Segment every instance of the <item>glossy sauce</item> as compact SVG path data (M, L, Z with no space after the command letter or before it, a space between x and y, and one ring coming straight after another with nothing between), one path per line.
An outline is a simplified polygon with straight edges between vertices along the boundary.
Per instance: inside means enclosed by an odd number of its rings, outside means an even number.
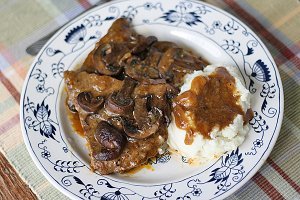
M84 137L84 131L82 127L78 113L71 112L68 108L66 109L68 113L68 117L71 123L72 127L77 134L83 137Z
M247 123L253 117L253 113L251 109L245 113L243 111L241 106L237 104L240 96L235 95L236 90L235 87L235 78L223 67L219 67L213 73L208 76L199 76L193 79L190 90L184 92L175 98L173 104L173 110L175 121L177 127L186 131L185 142L186 145L192 144L195 134L201 133L206 139L210 138L210 133L215 126L220 130L232 123L237 114L243 115L244 123Z
M152 165L148 163L146 164L144 164L129 170L124 173L126 175L133 175L137 173L143 169L146 169L150 171L154 171L154 169Z

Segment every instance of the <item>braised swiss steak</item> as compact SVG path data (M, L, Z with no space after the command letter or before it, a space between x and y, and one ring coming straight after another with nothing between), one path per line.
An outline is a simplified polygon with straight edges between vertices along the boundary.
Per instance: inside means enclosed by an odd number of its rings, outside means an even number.
M159 41L153 36L146 37L138 34L134 31L126 19L121 18L114 22L108 32L95 46L88 56L80 69L76 71L66 71L63 76L67 87L68 101L68 106L71 111L78 113L90 153L91 167L103 174L107 174L126 171L147 162L149 158L154 157L161 151L161 146L165 144L168 136L167 127L171 118L171 99L178 94L180 87L183 83L183 78L187 73L191 73L196 70L202 70L205 64L203 60L191 52L182 48L171 42Z

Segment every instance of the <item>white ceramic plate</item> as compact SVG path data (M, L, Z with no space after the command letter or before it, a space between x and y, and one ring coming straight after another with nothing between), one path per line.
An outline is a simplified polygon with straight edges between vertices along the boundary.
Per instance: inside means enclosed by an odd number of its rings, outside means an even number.
M125 0L111 2L100 6L84 14L71 22L59 31L45 46L36 58L29 72L24 85L21 102L21 121L24 139L31 156L40 170L53 185L66 195L74 199L221 199L231 194L239 188L253 176L267 158L278 136L282 120L283 110L283 94L281 80L275 64L268 50L252 30L240 21L226 12L207 4L198 1L160 0ZM183 158L167 153L151 162L153 170L144 169L133 175L113 175L105 176L89 171L89 159L84 139L74 133L65 113L64 83L62 78L64 70L73 69L83 61L88 52L92 50L94 43L105 34L113 21L122 16L130 19L137 32L147 35L155 35L161 40L173 41L194 51L205 58L211 63L233 65L237 67L244 79L246 85L252 93L251 101L255 116L250 122L251 129L245 141L238 149L228 153L215 162L202 167L189 166Z

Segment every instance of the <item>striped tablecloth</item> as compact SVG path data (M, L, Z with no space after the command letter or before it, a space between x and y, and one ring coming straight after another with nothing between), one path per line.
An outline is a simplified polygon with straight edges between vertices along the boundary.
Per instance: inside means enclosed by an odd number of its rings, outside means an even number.
M236 1L228 0L220 1L208 0L208 2L229 12L236 16L254 30L267 46L277 63L283 84L285 97L285 110L283 123L278 140L270 156L262 167L251 180L227 199L300 199L300 105L300 0L254 0ZM22 138L19 120L19 101L24 79L34 57L25 54L25 50L27 46L52 30L66 22L95 3L98 0L25 0L0 0L0 150L6 157L33 191L42 199L68 199L54 188L44 177L35 166L26 149Z

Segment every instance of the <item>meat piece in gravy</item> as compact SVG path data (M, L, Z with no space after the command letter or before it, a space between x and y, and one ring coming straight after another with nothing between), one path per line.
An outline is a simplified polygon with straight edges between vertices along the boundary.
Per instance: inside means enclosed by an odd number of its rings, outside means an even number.
M91 167L102 174L121 173L143 164L147 162L149 158L155 157L158 153L159 149L167 139L167 127L170 121L171 111L171 100L178 93L178 89L182 84L184 75L203 68L205 62L191 52L183 49L173 43L164 41L158 41L156 37L152 36L147 37L137 34L126 19L121 18L114 22L108 32L95 46L88 56L80 69L76 71L65 71L64 78L68 95L68 106L74 112L78 112L90 153L91 161Z
M108 112L103 106L93 113L86 111L85 107L82 107L77 97L84 92L89 92L94 97L102 97L107 101L110 95L122 89L123 83L124 82L108 76L103 76L95 74L89 74L85 72L80 72L66 71L64 75L65 82L67 86L67 90L69 99L73 104L78 112L83 129L85 133L85 137L87 141L91 159L91 167L103 174L108 174L116 172L123 172L138 166L146 162L149 158L154 157L158 154L158 150L167 138L166 126L161 123L161 127L146 138L142 139L135 139L127 136L123 129L123 125L118 126L118 117L122 117L120 115ZM101 132L105 133L105 131L118 132L110 137L117 137L122 138L115 141L116 145L121 142L123 146L109 149L97 140L97 135ZM116 157L110 156L115 148L117 153L120 153ZM132 117L127 116L129 121ZM100 131L102 127L104 130Z

